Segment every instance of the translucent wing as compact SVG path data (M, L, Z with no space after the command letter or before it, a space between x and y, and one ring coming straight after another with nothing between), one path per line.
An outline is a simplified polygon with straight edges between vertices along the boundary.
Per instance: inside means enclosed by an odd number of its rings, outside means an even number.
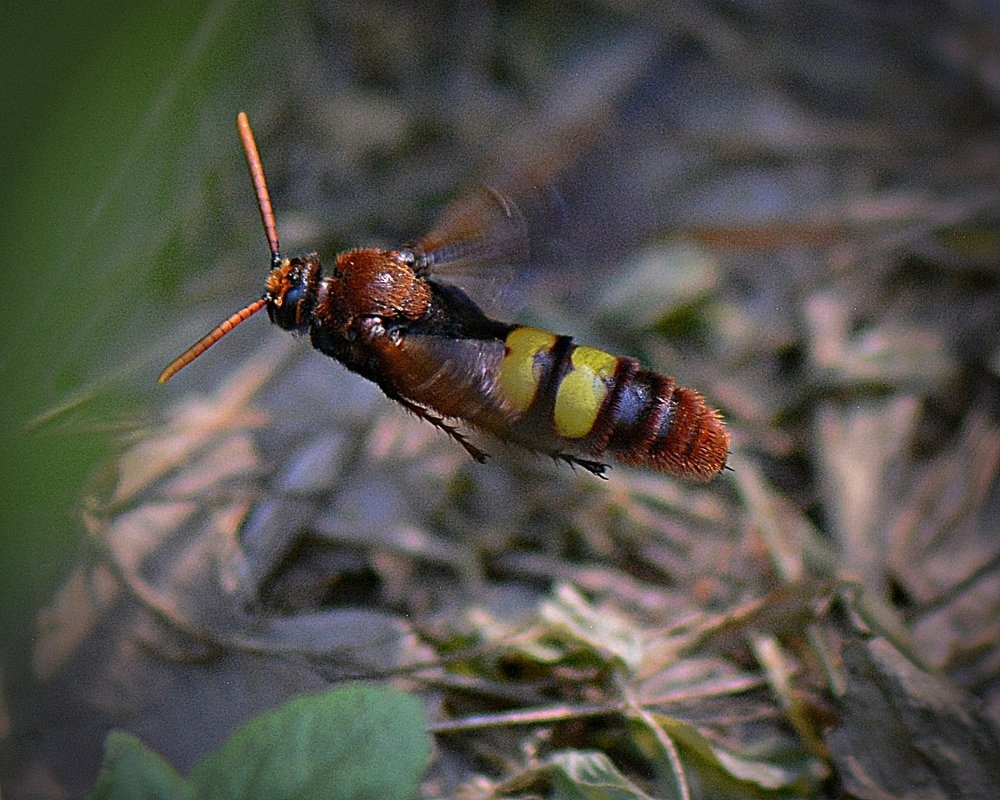
M572 85L552 88L552 96L558 98L543 124L521 130L502 151L489 179L448 206L430 231L412 245L427 273L461 285L477 300L484 296L475 284L490 283L489 295L506 284L515 271L524 271L529 276L571 265L575 272L606 260L616 249L633 244L653 226L638 160L623 143L628 139L622 109L655 62L663 45L652 38L638 42L634 39L591 58L576 74Z

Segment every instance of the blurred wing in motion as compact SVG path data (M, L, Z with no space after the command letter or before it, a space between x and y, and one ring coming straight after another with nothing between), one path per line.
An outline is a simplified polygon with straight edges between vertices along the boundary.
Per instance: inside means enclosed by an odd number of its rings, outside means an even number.
M636 148L630 147L625 109L633 105L637 89L662 60L663 42L654 36L638 41L634 38L588 58L568 85L554 87L549 95L557 100L544 113L545 122L519 131L501 151L486 182L449 204L430 231L412 245L426 273L460 285L475 299L489 299L518 272L518 283L572 267L574 292L585 293L588 285L577 280L624 248L634 246L655 227L647 188L644 184Z

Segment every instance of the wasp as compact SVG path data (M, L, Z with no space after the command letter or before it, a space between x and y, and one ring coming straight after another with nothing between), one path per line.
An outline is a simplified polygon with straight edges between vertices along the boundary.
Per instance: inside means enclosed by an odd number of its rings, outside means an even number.
M530 244L528 205L513 192L488 187L466 194L447 208L432 231L409 246L391 250L364 248L339 253L331 270L325 271L316 253L286 258L280 254L276 225L259 152L245 112L236 119L272 259L262 296L235 313L168 365L158 377L162 384L248 318L265 308L272 322L285 330L309 335L313 347L379 386L386 396L449 435L480 463L488 455L468 439L454 421L509 443L562 460L605 478L607 465L599 459L609 455L622 463L698 480L709 480L725 468L731 439L721 416L697 391L679 386L672 377L640 367L639 361L575 343L570 336L492 319L459 287L441 278L451 267L477 262L486 266L519 261ZM536 180L533 198L543 204L556 202Z

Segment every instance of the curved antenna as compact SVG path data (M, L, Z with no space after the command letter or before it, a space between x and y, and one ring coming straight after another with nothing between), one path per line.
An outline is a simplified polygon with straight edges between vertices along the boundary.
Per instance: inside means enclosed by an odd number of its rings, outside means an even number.
M248 319L266 306L267 302L266 298L260 298L232 315L170 363L161 373L158 378L158 383L163 384L184 367L203 353L238 325Z
M280 265L281 260L276 225L262 164L257 146L245 112L239 112L237 119L237 127L245 153L247 163L257 198L260 213L274 266Z

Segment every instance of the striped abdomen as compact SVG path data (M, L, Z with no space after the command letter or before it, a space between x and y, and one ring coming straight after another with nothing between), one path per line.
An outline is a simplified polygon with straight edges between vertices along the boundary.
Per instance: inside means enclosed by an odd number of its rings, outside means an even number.
M719 412L707 406L699 392L678 386L671 377L640 368L636 359L614 356L591 347L573 345L571 338L531 327L515 327L507 336L505 354L500 364L497 389L507 406L518 416L511 432L520 440L552 441L570 454L580 453L598 457L608 452L620 462L702 480L711 479L725 467L729 451L729 434Z

